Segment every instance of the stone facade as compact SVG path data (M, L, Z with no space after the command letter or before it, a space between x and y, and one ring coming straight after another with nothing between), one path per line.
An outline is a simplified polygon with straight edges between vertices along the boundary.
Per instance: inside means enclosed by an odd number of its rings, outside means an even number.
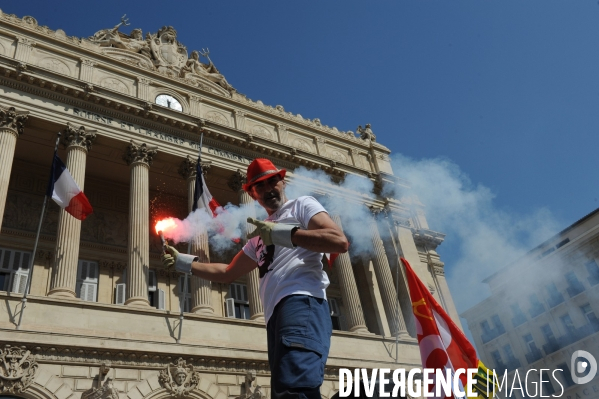
M408 186L392 172L388 149L377 141L369 123L354 132L344 132L285 110L282 106L268 106L239 94L214 66L207 51L189 53L171 26L143 35L140 29L122 33L129 20L82 39L38 24L34 17L19 17L0 12L0 211L0 301L0 357L7 359L0 373L0 389L13 395L35 398L112 398L131 399L173 397L212 398L262 398L270 395L263 308L258 301L258 275L251 274L234 283L245 295L234 298L249 316L243 319L227 313L225 301L232 298L230 286L191 279L188 292L179 293L180 275L161 268L159 239L150 230L156 220L166 215L185 218L194 181L187 160L196 158L202 132L205 180L219 202L249 206L252 200L239 189L248 164L256 157L269 157L277 166L287 168L290 185L302 179L292 173L299 166L322 170L338 181L349 174L365 176L377 184L375 193L331 192L331 187L315 184L312 194L343 196L349 206L369 206L374 212L368 231L376 248L371 258L354 259L346 253L329 272L332 283L327 294L337 304L338 327L334 332L322 395L328 399L338 390L338 368L421 367L405 279L399 271L398 252L404 255L451 315L457 315L435 249L444 236L428 229L422 206L415 200L402 202L377 195L385 185ZM95 212L81 223L74 223L51 200L42 223L38 252L31 254L56 136L60 130L65 138L59 151L92 204ZM229 262L234 253L213 252L204 238L191 247L211 260ZM180 296L189 302L182 327L179 320ZM28 278L32 285L24 314L21 299ZM396 339L397 333L400 359L394 359ZM22 325L15 328L22 313Z
M580 385L574 384L571 375L571 357L576 350L584 350L599 358L599 254L599 208L532 250L517 261L486 279L491 291L491 296L462 314L467 321L480 357L487 367L496 369L501 375L508 371L508 381L512 382L517 371L521 377L531 370L530 379L538 383L540 370L564 370L555 372L555 378L545 376L543 380L550 380L544 387L543 395L553 394L568 399L588 399L599 398L599 374L590 382ZM535 389L533 383L529 383L528 387L531 398ZM517 391L514 396L522 398L521 392Z

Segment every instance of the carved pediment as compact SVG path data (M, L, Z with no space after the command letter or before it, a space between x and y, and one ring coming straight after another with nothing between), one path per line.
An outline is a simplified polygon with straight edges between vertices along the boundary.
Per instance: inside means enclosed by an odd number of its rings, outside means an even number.
M26 349L6 345L4 350L0 350L0 392L21 393L25 391L33 382L38 366L34 356Z
M200 376L198 372L193 370L193 366L187 364L185 360L181 358L179 358L176 363L169 364L166 368L160 371L159 376L159 381L160 385L177 398L188 396L198 385L200 381Z

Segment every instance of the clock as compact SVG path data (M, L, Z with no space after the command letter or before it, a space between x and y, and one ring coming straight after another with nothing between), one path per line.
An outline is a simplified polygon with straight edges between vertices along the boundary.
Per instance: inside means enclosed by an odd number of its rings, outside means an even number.
M161 94L156 97L155 102L157 104L168 108L174 110L181 112L182 111L182 107L179 101L172 96L171 95Z

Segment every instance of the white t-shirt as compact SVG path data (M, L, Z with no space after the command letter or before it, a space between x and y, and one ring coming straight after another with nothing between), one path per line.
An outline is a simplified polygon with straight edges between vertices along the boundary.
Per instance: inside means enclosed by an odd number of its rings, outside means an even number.
M289 248L274 245L270 248L263 245L262 239L258 236L249 240L243 248L244 253L258 263L260 274L260 295L264 309L266 324L271 316L277 303L286 296L300 294L326 299L326 289L330 283L322 263L323 253L314 252L301 247ZM314 215L326 211L316 199L310 196L303 196L293 200L289 200L276 212L265 220L280 223L286 223L299 225L301 229L307 229L309 221Z

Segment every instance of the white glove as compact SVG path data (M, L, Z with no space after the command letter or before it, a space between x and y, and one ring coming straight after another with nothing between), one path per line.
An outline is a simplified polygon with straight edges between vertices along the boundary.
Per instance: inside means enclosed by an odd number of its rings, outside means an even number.
M247 234L247 239L259 236L262 238L264 245L277 245L292 248L297 247L292 242L291 238L293 232L299 228L299 226L293 224L277 223L262 221L249 217L248 216L247 222L255 225L256 229L252 232Z
M176 271L187 274L191 274L191 266L192 262L198 259L196 256L187 254L180 254L175 248L171 246L165 245L164 247L165 251L161 258L163 265L168 269L174 265Z

